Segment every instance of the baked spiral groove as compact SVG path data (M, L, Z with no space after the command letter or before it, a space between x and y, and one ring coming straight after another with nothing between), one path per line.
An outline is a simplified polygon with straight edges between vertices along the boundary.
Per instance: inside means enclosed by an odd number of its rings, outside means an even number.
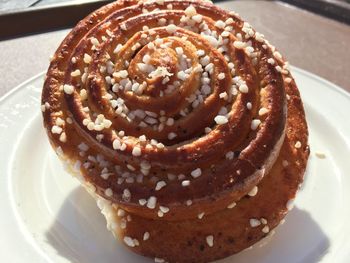
M239 200L260 182L275 162L285 137L286 109L285 78L289 78L289 71L281 56L262 36L233 12L226 12L208 2L189 1L118 1L102 8L81 21L66 38L56 52L50 65L45 83L42 97L44 121L51 142L63 157L71 161L82 173L85 181L94 187L98 195L122 207L127 211L148 218L162 218L166 220L176 220L196 217L199 210L208 214L218 211Z
M71 173L76 176L95 199L106 219L108 229L127 246L139 254L155 258L155 262L206 262L229 256L251 246L264 237L281 222L289 210L303 178L309 154L307 125L300 95L287 63L278 51L235 12L227 12L206 1L163 0L149 1L120 0L100 8L81 21L67 36L54 54L47 73L42 94L42 108L44 123L50 142Z

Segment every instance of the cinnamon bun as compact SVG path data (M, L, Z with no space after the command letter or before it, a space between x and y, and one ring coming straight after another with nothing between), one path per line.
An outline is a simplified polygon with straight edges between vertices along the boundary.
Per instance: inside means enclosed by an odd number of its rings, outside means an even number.
M71 171L94 197L106 218L109 230L127 246L137 253L154 258L159 262L205 262L225 257L249 247L268 234L286 215L289 205L302 181L309 153L307 127L303 107L298 90L284 58L265 38L235 13L225 11L208 2L200 1L169 0L146 1L120 0L100 8L78 23L58 48L50 64L42 92L42 107L45 127L51 144L63 161L67 163Z

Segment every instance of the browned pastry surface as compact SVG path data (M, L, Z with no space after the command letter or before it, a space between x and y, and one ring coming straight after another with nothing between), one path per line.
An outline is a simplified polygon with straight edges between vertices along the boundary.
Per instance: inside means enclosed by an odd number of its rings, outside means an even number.
M84 185L88 185L97 199L102 198L135 216L135 226L125 230L140 236L139 227L144 224L154 228L173 229L174 233L160 234L146 245L135 246L138 252L151 256L160 255L172 260L181 243L169 250L169 243L179 241L181 231L176 232L178 227L185 228L202 229L201 235L210 230L210 221L221 227L228 223L226 217L231 216L226 207L237 201L237 210L243 208L241 216L256 212L250 200L260 200L260 211L272 211L273 217L266 216L272 229L287 211L278 204L264 203L269 195L247 199L246 195L254 195L258 185L275 190L274 180L281 184L276 200L285 204L296 192L294 185L300 183L307 159L307 129L299 95L286 63L278 51L246 22L233 12L228 13L208 2L200 1L147 1L121 0L101 8L82 20L68 35L57 50L49 67L42 94L42 107L45 125L50 141L56 152L78 172ZM201 253L203 261L222 257L238 251L261 238L261 233L248 241L238 241L230 248ZM199 239L186 253L192 259L199 253L196 249L203 240ZM280 173L281 156L294 163ZM290 170L291 185L283 185L280 176ZM248 233L233 228L233 235L239 240ZM160 252L155 244L164 239L171 239ZM189 231L182 241L187 241L195 232ZM198 214L205 214L205 219L197 224ZM298 148L290 153L293 144Z
M134 251L150 257L157 257L159 261L176 262L207 262L226 257L251 246L264 237L277 226L291 208L297 191L302 182L309 154L309 147L307 146L308 132L303 108L298 91L293 83L286 88L289 95L288 108L287 133L279 157L269 173L265 177L258 186L258 192L254 197L246 196L239 201L232 209L228 208L210 215L204 215L201 219L197 218L191 220L172 222L157 220L151 220L122 212L122 216L116 216L115 219L120 225L122 221L126 222L126 228L121 230L118 228L114 231L119 232L118 236L122 241L125 236L139 241L140 245L133 247ZM213 236L213 245L211 248L207 242L207 236ZM252 227L250 220L258 220L258 226ZM146 231L150 237L146 240L142 240ZM295 145L298 141L302 144L301 148L296 148ZM130 221L125 219L130 216Z

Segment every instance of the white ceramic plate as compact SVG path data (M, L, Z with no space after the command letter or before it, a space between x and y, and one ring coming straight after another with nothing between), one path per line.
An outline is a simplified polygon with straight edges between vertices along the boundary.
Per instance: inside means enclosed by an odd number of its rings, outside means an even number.
M0 253L2 262L22 262L33 263L46 262L117 263L143 263L152 261L131 253L116 241L105 227L105 221L94 201L62 167L50 146L43 128L40 107L40 97L44 74L40 74L15 89L0 100ZM275 235L257 244L251 249L221 261L226 263L233 262L237 263L250 262L268 263L281 262L287 263L304 262L310 263L321 262L349 262L350 252L350 173L350 122L348 116L350 109L350 95L331 83L297 68L292 69L301 92L306 110L310 133L311 154L304 185L297 198L295 207L286 218L286 223L278 227ZM316 151L323 152L327 158L321 159L315 155Z

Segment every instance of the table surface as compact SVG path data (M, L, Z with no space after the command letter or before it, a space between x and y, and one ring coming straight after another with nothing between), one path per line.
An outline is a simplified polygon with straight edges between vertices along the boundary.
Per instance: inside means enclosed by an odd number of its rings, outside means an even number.
M350 92L350 26L335 21L280 2L266 1L229 1L219 3L218 5L229 10L235 10L258 31L264 34L269 41L278 48L291 64L316 74L340 86ZM27 79L47 69L49 62L49 58L69 31L68 29L0 41L0 70L1 76L0 97Z

